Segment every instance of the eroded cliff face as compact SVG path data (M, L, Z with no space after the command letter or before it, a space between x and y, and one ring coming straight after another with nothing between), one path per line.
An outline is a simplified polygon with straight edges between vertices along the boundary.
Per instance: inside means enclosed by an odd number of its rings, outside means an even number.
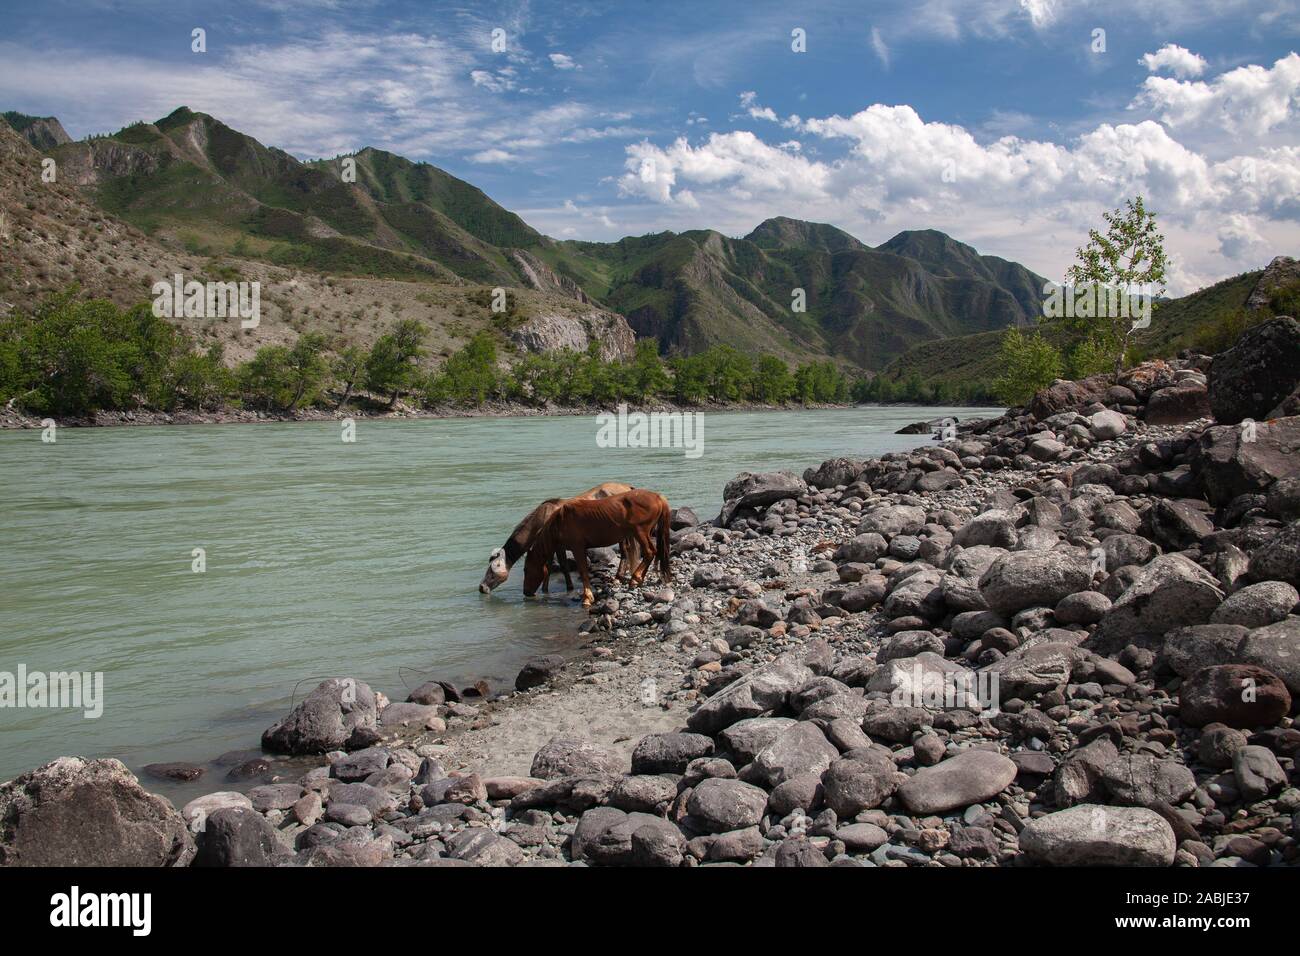
M598 343L601 358L606 361L630 359L635 349L635 335L623 316L606 310L594 309L574 314L546 312L536 315L510 333L512 340L530 352L546 352L566 349L585 352L592 341Z
M520 249L513 249L509 254L519 270L526 285L537 290L551 292L569 297L585 304L590 304L591 300L575 281L556 272L531 253Z

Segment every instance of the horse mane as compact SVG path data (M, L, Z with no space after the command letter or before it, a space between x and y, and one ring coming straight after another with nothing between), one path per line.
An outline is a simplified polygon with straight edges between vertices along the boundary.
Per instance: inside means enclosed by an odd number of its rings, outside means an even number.
M511 533L503 547L507 566L513 566L525 552L533 546L543 521L540 516L546 506L558 504L564 500L560 498L550 498L545 500L519 522Z

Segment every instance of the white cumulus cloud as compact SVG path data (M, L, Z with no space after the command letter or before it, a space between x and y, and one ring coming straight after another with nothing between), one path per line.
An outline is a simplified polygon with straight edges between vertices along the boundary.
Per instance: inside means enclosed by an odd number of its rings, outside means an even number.
M1175 44L1169 43L1153 53L1144 54L1140 61L1151 73L1164 72L1171 72L1178 78L1194 77L1202 74L1207 65L1207 61L1203 57Z

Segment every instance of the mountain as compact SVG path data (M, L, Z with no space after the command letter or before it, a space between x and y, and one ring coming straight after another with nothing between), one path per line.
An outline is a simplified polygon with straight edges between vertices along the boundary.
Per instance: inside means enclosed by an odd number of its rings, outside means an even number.
M237 320L178 318L202 345L221 344L229 360L246 360L258 346L291 343L304 331L324 332L335 345L368 345L402 319L418 319L429 329L429 354L445 358L480 330L493 330L519 347L534 350L598 342L607 354L629 354L633 335L622 318L591 303L550 289L514 289L509 314L493 315L484 288L463 281L436 263L413 256L381 260L381 249L340 237L336 248L359 264L366 255L369 266L391 263L408 278L328 274L256 257L270 246L247 240L243 256L190 248L168 239L170 228L202 230L208 241L229 249L231 226L245 212L237 210L218 220L217 195L254 212L266 208L230 182L248 178L247 169L257 163L283 169L283 157L232 140L233 151L200 134L214 130L161 124L130 128L134 143L111 137L55 147L50 154L59 157L53 182L43 179L42 155L6 123L0 123L0 319L16 310L33 308L49 294L76 287L85 295L127 306L151 300L153 285L179 274L201 281L251 281L261 286L261 322L256 330L243 330ZM123 180L135 180L137 190L165 202L165 215L153 220L153 236L107 211L95 199L124 193ZM148 223L144 208L127 204L138 220ZM330 184L327 174L314 172L316 186ZM433 274L447 277L445 282L430 281Z
M878 369L916 342L1031 321L1040 306L1025 291L1045 281L1023 267L1000 260L985 261L966 245L952 245L975 256L978 270L963 262L938 260L939 270L890 249L890 243L874 249L831 225L775 217L762 223L741 240L709 230L658 234L604 243L563 243L580 258L594 264L587 290L626 317L639 336L656 338L662 351L692 353L719 344L771 352L787 358L832 357L863 369ZM802 289L806 311L793 311L795 289Z
M302 162L205 114L183 107L154 123L138 123L107 136L72 142L38 136L65 181L76 185L104 211L134 226L162 247L204 257L230 256L319 275L396 280L442 287L477 286L530 289L581 308L608 309L625 317L638 336L656 339L662 352L690 354L720 344L797 361L828 358L844 365L876 371L917 343L1033 321L1043 280L1022 266L986 255L935 231L903 232L876 249L831 225L780 217L766 220L741 239L709 230L653 234L606 243L550 240L475 187L438 168L371 147L347 157ZM802 290L803 311L795 311L796 290Z
M11 111L2 114L5 122L28 141L34 147L39 150L46 150L71 141L70 137L56 117L37 117Z
M1232 277L1184 296L1159 302L1153 314L1150 328L1136 332L1132 340L1133 347L1141 356L1171 356L1185 348L1216 350L1219 336L1232 327L1234 317L1267 304L1271 294L1277 291L1277 282L1266 282L1266 270L1257 270ZM953 386L989 386L999 372L1000 330L918 343L890 362L881 373L889 382L900 383L913 379L929 387L941 381ZM1065 344L1063 338L1050 328L1044 328L1045 334L1059 345Z

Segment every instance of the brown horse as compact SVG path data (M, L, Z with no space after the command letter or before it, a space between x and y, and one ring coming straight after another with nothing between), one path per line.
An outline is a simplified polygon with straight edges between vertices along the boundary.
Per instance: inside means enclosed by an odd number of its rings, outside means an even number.
M630 581L633 587L641 584L657 552L661 582L667 583L671 580L670 557L670 507L660 494L641 489L597 500L571 500L560 505L544 523L525 562L524 595L532 595L549 575L550 555L571 551L575 557L583 584L583 606L588 607L594 602L586 553L588 548L609 546L633 538L638 544L643 557L639 566L635 566Z
M508 579L511 567L531 548L537 534L544 523L566 499L552 498L543 502L523 519L514 529L503 546L491 552L487 569L479 587L480 593L489 593ZM599 499L633 490L631 485L617 482L604 482L568 500ZM625 566L634 567L638 556L625 548L617 574L622 575ZM566 583L572 591L572 583L568 576L567 567L561 554L561 568L565 571Z

